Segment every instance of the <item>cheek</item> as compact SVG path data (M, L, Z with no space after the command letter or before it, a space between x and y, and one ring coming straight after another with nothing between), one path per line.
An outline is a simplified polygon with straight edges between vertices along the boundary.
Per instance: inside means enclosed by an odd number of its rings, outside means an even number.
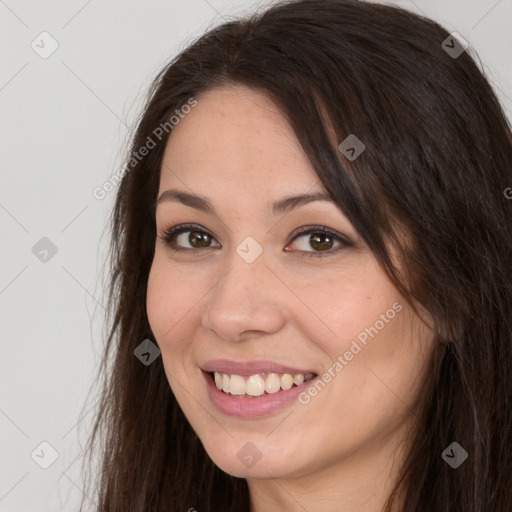
M352 335L340 346L335 357L339 363L330 391L324 398L334 403L344 404L344 410L350 410L353 415L350 424L354 430L369 436L372 431L388 431L403 421L410 413L423 378L425 366L431 348L432 336L429 330L423 326L403 300L397 295L392 295L388 301L379 302L379 306L371 309L372 313L362 324L352 326ZM343 412L334 413L334 417L344 418Z
M395 396L399 395L405 403L409 403L414 392L413 384L419 373L425 356L420 341L429 334L420 329L413 329L411 315L405 302L379 266L369 264L363 272L352 272L339 278L329 286L333 293L326 293L325 283L318 284L316 295L311 288L311 296L320 299L312 303L321 321L315 324L329 327L314 332L310 330L307 335L330 357L323 357L324 364L322 380L326 383L325 389L319 385L319 396L316 402L326 407L331 403L343 404L346 410L351 410L354 414L353 421L357 423L357 418L368 418L369 411L362 404L373 404L374 422L378 422L378 415L387 418L390 412L402 406Z
M316 315L316 320L309 325L319 327L315 332L309 332L310 337L323 345L323 349L334 359L351 348L353 341L358 340L364 349L364 341L372 340L376 330L380 333L376 336L382 338L395 335L398 330L398 322L394 321L400 315L392 305L396 303L402 304L401 297L378 266L369 262L362 268L352 268L350 272L341 272L332 280L319 282L310 288L308 304Z
M191 338L186 334L192 325L192 320L197 316L200 299L206 294L202 291L200 279L193 279L189 273L185 274L174 265L156 253L148 278L146 302L147 313L150 326L158 344L163 352L167 350L181 350L180 341L183 345L184 340Z

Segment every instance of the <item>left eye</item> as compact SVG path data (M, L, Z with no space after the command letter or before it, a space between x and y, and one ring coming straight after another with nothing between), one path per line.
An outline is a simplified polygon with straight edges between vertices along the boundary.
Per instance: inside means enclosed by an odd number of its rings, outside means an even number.
M325 233L317 232L319 233L311 233L297 236L295 240L303 239L302 243L297 244L300 251L301 250L308 251L308 247L312 247L317 251L323 252L329 250L333 248L333 244L337 241L339 246L340 243L335 236Z
M293 242L298 245L298 250L309 254L302 255L310 257L320 256L320 257L335 253L344 248L353 245L350 241L320 225L319 227L307 228L300 228L299 234L296 234L292 241ZM303 239L300 243L294 242L299 239Z
M353 245L349 240L336 233L322 226L315 227L303 227L296 231L292 239L292 243L298 245L298 252L304 253L301 255L311 257L320 256L320 257L335 253L342 249ZM195 225L184 225L186 224L172 227L166 230L160 238L165 242L169 249L175 252L195 252L201 249L208 249L221 246L210 233ZM289 249L285 247L285 252L296 252ZM216 247L211 245L212 241L216 243ZM304 239L297 244L296 240ZM187 243L190 247L184 247Z

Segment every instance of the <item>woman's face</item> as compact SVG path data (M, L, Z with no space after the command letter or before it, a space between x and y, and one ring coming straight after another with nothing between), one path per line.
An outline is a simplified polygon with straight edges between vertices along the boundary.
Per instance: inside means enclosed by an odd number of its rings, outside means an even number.
M198 104L174 127L165 150L156 213L157 238L147 291L147 313L162 357L167 379L182 409L213 461L227 473L246 478L278 478L302 476L335 468L395 444L414 413L411 408L421 380L432 337L399 294L342 211L331 200L300 200L283 202L284 198L325 192L287 122L266 95L241 86L225 86L197 97ZM192 224L166 242L163 238L168 228L186 223ZM302 227L311 228L309 233L295 233ZM220 391L214 383L215 370ZM197 196L207 200L209 208Z

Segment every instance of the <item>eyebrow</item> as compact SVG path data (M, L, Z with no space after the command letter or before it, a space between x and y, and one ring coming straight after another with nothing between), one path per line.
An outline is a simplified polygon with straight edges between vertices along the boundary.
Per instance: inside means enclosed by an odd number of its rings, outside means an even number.
M267 212L272 215L283 214L306 204L317 201L333 202L332 198L326 192L316 192L286 197L268 205ZM172 201L179 202L187 206L209 213L216 214L215 209L210 201L206 198L202 196L175 189L170 189L163 192L158 199L156 203L157 205L167 201Z

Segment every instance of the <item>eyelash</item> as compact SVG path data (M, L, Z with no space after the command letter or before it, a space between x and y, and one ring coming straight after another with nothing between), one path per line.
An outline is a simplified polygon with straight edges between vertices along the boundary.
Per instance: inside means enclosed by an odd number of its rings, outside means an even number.
M322 233L341 243L338 247L324 251L293 251L301 253L301 257L316 258L332 255L347 247L352 247L354 244L347 238L323 226L304 226L296 230L293 234L292 242L301 235ZM163 235L158 237L164 241L169 249L174 252L185 252L194 253L198 251L210 249L214 247L198 248L182 248L174 247L172 243L176 236L187 231L195 231L206 234L214 238L209 232L194 224L181 224L165 229Z

